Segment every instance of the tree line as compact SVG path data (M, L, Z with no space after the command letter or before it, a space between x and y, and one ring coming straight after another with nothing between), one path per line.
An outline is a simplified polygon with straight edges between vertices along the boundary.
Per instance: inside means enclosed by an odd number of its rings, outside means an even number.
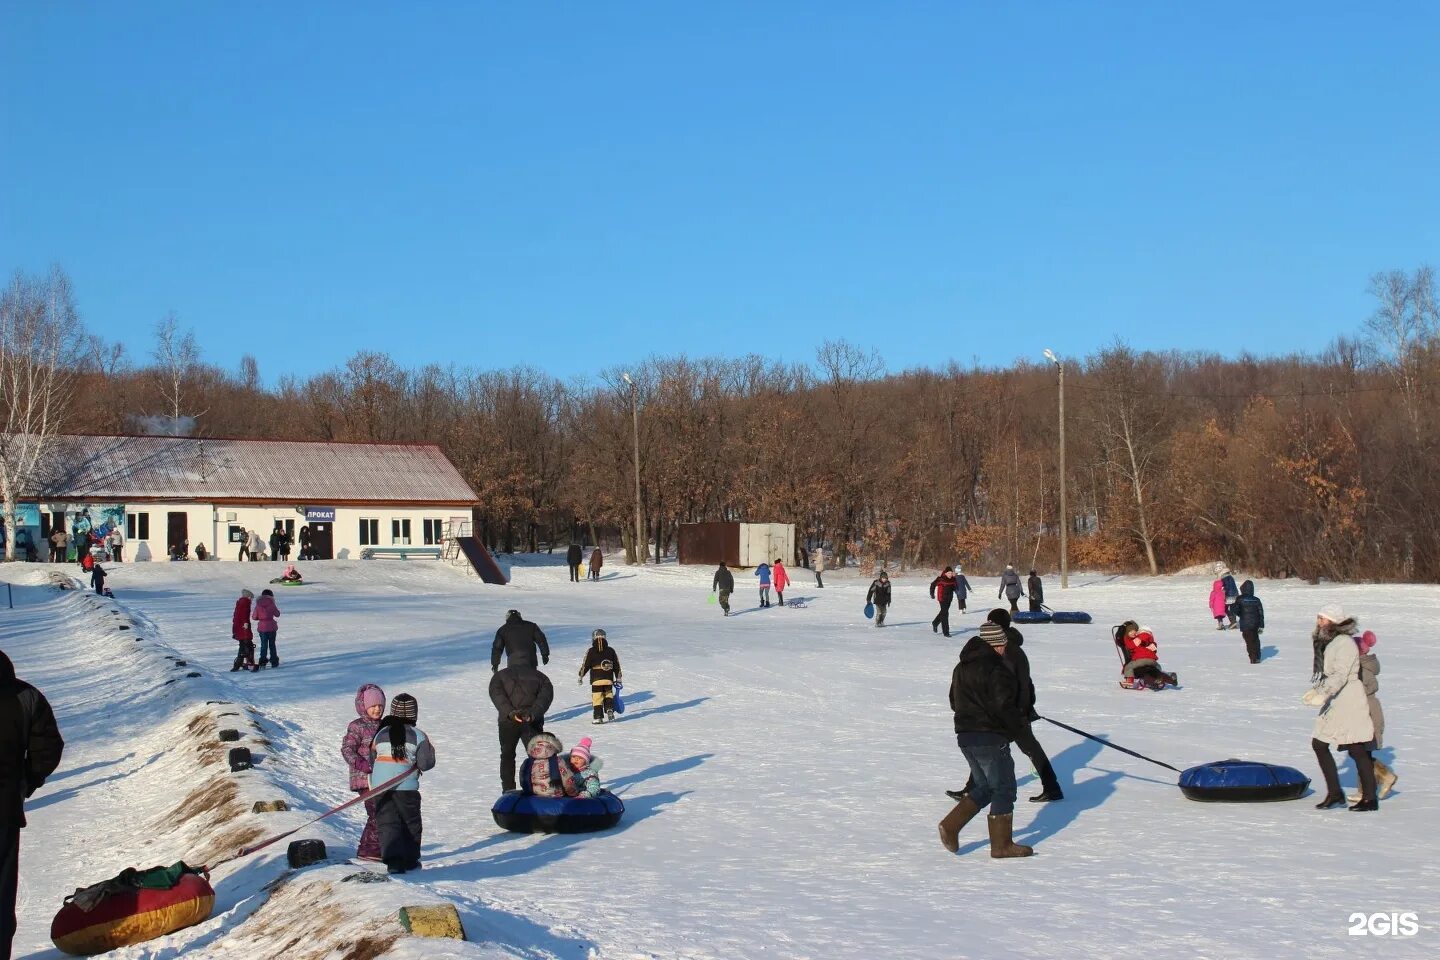
M382 352L360 351L335 370L266 385L253 355L228 366L208 362L175 316L162 319L146 358L83 332L64 272L15 276L0 300L0 366L7 437L0 438L0 482L9 501L18 475L16 429L34 430L37 398L45 400L48 423L76 433L173 432L246 438L438 443L481 499L478 531L495 550L535 550L577 539L622 546L629 559L673 554L680 523L720 520L796 523L800 539L825 545L841 559L903 568L961 562L977 573L1014 565L1055 570L1060 523L1068 524L1072 568L1159 573L1217 559L1265 576L1440 580L1440 321L1434 272L1425 267L1372 277L1373 314L1321 353L1269 356L1136 352L1120 342L1065 363L1068 516L1059 517L1057 369L1049 364L888 371L880 354L842 341L824 343L811 363L780 363L760 357L651 357L570 383L537 369L401 368ZM632 403L637 411L644 544L636 539ZM36 372L48 369L54 382L40 391Z

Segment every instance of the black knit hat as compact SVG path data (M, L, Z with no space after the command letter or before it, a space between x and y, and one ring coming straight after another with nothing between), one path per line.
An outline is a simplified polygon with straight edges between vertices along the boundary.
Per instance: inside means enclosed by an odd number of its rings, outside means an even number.
M1012 618L1009 611L1003 608L996 608L991 610L987 616L987 620L1003 627L1009 627L1012 623Z
M418 701L412 696L407 693L401 693L392 699L390 706L390 714L398 719L414 722L418 719Z

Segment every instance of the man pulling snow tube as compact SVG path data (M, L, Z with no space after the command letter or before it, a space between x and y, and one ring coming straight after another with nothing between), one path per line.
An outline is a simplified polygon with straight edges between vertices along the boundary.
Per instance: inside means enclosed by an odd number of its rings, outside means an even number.
M581 833L603 830L615 826L623 817L624 805L613 793L605 792L596 797L544 797L511 792L502 795L492 807L492 814L497 825L512 832L529 833Z
M147 941L202 922L210 916L215 897L214 891L204 877L182 862L167 868L159 867L144 871L128 870L111 880L80 890L68 898L52 922L51 937L57 948L72 956L88 956Z
M1301 797L1311 781L1295 768L1245 760L1228 759L1186 769L1180 776L1179 785L1187 799L1205 802L1267 802L1291 800Z

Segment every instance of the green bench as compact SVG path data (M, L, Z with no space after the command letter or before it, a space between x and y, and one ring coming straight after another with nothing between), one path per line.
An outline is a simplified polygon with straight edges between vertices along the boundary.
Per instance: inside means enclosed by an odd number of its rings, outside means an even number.
M397 557L403 560L413 557L439 560L442 555L442 549L438 547L392 546L394 547L365 547L360 550L360 558L367 560L379 557Z

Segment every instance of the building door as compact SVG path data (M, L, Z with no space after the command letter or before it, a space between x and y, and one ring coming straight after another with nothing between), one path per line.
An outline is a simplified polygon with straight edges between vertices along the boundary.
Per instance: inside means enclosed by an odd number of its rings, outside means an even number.
M188 557L188 514L184 512L167 512L167 546L172 556L176 555L182 551Z
M311 537L311 548L314 559L321 560L333 559L333 543L332 524L327 522L313 522L309 524Z

